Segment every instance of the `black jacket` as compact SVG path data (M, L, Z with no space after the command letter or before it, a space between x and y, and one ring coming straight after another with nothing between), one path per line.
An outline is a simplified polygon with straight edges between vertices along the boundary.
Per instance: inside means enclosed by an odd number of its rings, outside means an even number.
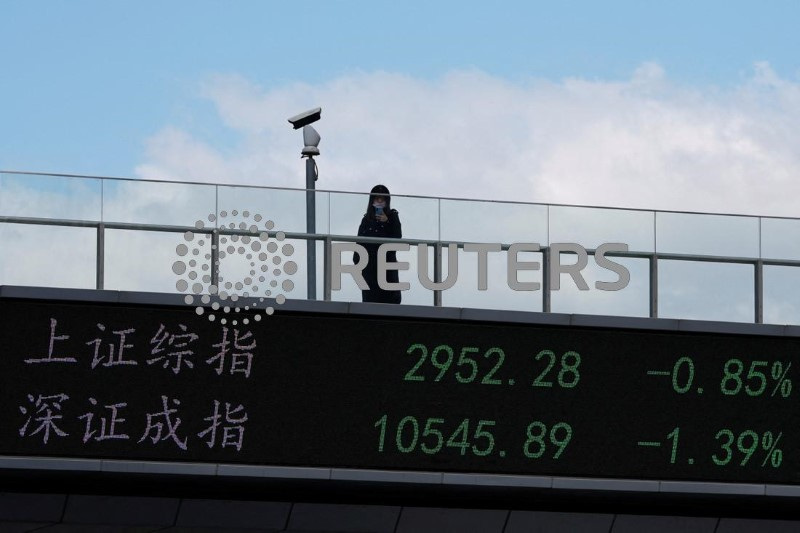
M377 281L378 249L381 243L360 243L368 252L368 263L362 274L370 289L362 292L362 301L367 302L394 303L400 303L401 299L400 291L386 291L380 288ZM384 223L366 213L362 219L358 231L358 236L398 238L402 238L402 229L398 212L393 209L386 212L388 220ZM390 269L387 273L387 282L394 283L398 282L398 272ZM397 262L395 251L391 251L386 254L387 262ZM354 256L354 262L358 262L358 252Z

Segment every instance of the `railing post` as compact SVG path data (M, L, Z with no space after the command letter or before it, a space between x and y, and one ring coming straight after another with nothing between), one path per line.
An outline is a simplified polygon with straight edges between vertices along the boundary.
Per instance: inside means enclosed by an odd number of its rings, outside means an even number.
M654 253L649 258L649 316L652 318L658 318L658 257L656 253Z
M104 290L104 234L105 226L102 222L97 225L96 254L96 290Z
M442 279L442 242L438 242L434 244L434 283L441 283ZM442 290L433 290L433 305L438 307L442 306ZM418 254L419 252L419 246L418 248Z
M754 274L755 290L755 323L762 324L764 319L763 314L763 260L760 259L755 262L754 266L755 270Z
M325 301L332 301L332 243L330 235L327 235L324 240L324 268L323 289L324 295L323 297Z
M542 311L546 313L551 312L551 286L550 281L551 263L551 250L549 245L541 249L543 255L542 266Z
M216 286L219 291L219 230L215 228L212 232L211 237L211 285Z

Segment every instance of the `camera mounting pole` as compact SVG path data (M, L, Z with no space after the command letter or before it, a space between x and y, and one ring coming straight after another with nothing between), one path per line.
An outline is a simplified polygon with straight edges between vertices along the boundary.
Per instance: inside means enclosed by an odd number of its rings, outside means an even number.
M321 119L321 108L316 108L292 117L288 119L295 129L303 128L304 147L301 153L301 158L306 158L306 234L316 234L315 221L316 208L315 197L315 182L318 177L318 170L314 157L320 154L318 147L321 138L317 131L309 124ZM307 239L307 299L316 300L316 241L312 239Z

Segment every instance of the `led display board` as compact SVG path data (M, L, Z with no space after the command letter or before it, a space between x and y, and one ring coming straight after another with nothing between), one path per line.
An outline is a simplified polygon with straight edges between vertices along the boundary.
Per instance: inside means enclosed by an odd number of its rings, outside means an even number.
M800 482L797 446L800 442L800 391L794 391L800 339L792 337L385 317L281 310L256 322L244 309L213 322L190 306L131 305L4 298L0 300L0 373L4 398L0 439L0 455L96 458L419 471L794 484Z

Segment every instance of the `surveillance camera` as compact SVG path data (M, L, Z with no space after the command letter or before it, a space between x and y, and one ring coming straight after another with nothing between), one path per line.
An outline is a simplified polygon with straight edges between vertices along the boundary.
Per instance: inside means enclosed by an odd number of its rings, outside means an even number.
M321 118L321 108L319 107L299 114L288 119L288 121L292 124L294 129L297 129L315 122Z
M301 153L304 156L311 156L320 155L318 147L321 138L318 132L311 126L309 125L303 127L304 148Z
M303 129L303 137L305 146L310 146L317 147L321 139L319 133L311 126L305 126Z

